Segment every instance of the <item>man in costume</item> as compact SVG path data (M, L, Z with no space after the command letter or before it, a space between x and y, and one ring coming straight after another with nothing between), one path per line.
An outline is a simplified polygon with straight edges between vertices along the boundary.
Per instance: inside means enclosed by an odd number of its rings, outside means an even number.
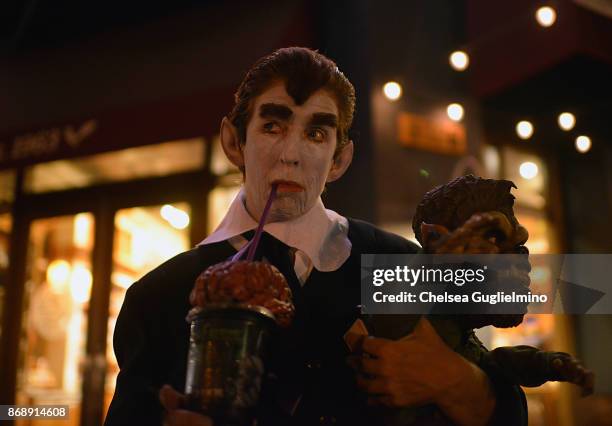
M263 388L258 415L258 425L377 424L380 420L368 409L367 402L397 407L435 403L448 419L457 424L526 424L526 405L521 389L498 379L491 380L485 372L448 348L426 321L421 324L409 343L380 339L364 342L363 349L373 354L368 365L377 371L393 372L380 389L370 389L368 379L357 377L346 361L349 352L342 337L359 316L361 253L416 253L417 245L359 220L348 219L324 207L320 197L326 184L340 178L352 161L353 145L348 136L354 112L355 96L353 86L330 59L309 49L286 47L259 60L247 74L237 91L235 107L221 123L221 142L226 155L244 173L244 185L218 229L195 248L172 259L146 275L128 290L116 327L114 343L120 370L116 390L105 425L144 424L211 424L208 418L181 409L181 392L184 388L189 330L184 318L190 307L188 298L197 276L209 266L229 258L247 242L260 217L273 184L279 188L256 257L265 258L284 274L292 289L297 314L290 329L274 343L268 367L269 374Z

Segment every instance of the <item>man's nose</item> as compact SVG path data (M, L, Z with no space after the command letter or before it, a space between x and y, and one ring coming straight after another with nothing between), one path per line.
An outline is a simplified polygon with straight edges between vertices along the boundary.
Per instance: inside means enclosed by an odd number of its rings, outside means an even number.
M518 225L514 236L515 244L518 245L524 245L527 241L529 237L529 234L526 228L521 225Z
M292 131L287 134L287 136L283 142L282 149L280 155L280 159L281 163L288 165L297 166L300 161L300 152L302 141L302 135L297 131Z

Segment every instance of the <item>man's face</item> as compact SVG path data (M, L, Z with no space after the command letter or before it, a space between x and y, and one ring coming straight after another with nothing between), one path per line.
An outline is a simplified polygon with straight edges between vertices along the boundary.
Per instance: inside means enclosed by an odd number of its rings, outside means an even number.
M307 212L313 207L323 190L333 163L333 157L337 141L338 108L332 96L323 90L316 91L301 105L296 105L292 97L287 94L284 83L280 82L273 85L255 99L250 120L246 130L246 142L243 148L245 175L246 206L250 214L256 219L260 217L270 193L273 184L278 183L277 195L270 212L269 221L280 221L293 219Z

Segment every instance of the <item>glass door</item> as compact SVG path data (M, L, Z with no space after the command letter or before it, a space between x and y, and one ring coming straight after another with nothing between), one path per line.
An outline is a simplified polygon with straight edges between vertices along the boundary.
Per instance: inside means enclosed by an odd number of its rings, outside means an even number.
M114 393L117 375L119 371L113 348L113 336L116 320L123 302L127 288L144 275L167 260L184 251L188 250L190 246L190 217L191 211L189 203L179 203L121 209L115 213L114 224L113 264L111 278L112 285L110 295L107 335L106 356L107 362L104 399L104 412L106 414Z
M32 220L30 226L26 265L26 276L24 296L24 305L19 349L16 403L24 405L60 404L69 406L69 419L56 421L58 425L79 425L82 400L82 376L86 350L87 323L92 285L92 254L94 242L94 215L86 212L72 215ZM51 421L17 420L16 425L52 425Z
M16 403L24 405L55 404L69 405L69 420L57 420L58 425L81 425L84 414L83 394L98 395L103 392L105 414L113 396L118 372L112 341L115 323L128 287L152 269L190 247L190 203L183 202L161 205L121 209L114 212L113 250L106 337L106 360L104 385L99 381L88 386L103 386L103 389L83 390L83 384L87 366L87 344L88 320L97 319L91 317L92 269L95 229L93 213L85 213L32 220L30 224L26 266L26 276L16 395ZM51 425L56 423L46 421L20 420L16 424L22 426Z
M6 400L22 405L49 404L70 405L70 419L57 424L88 426L101 424L114 392L118 369L112 344L114 326L127 288L145 274L171 257L187 249L206 233L206 197L214 181L204 165L209 153L202 137L122 150L88 157L37 164L24 169L19 200L11 209L5 209L2 174L0 177L0 300L1 336L0 393ZM8 286L4 284L8 260L4 253L9 242L7 228L16 234L10 273L18 285ZM38 422L24 420L18 425L37 425ZM13 218L3 213L13 210L17 212Z

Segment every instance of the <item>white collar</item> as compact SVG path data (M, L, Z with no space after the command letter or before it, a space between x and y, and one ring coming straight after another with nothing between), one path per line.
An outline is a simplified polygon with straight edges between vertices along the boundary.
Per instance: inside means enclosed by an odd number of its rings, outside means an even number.
M289 246L302 251L309 257L316 269L322 272L336 271L349 257L352 245L348 237L348 220L334 211L325 208L320 197L312 208L303 215L293 220L266 224L264 230ZM228 211L221 223L212 234L197 245L205 245L227 240L257 227L257 223L249 214L244 205L243 187L232 202Z

